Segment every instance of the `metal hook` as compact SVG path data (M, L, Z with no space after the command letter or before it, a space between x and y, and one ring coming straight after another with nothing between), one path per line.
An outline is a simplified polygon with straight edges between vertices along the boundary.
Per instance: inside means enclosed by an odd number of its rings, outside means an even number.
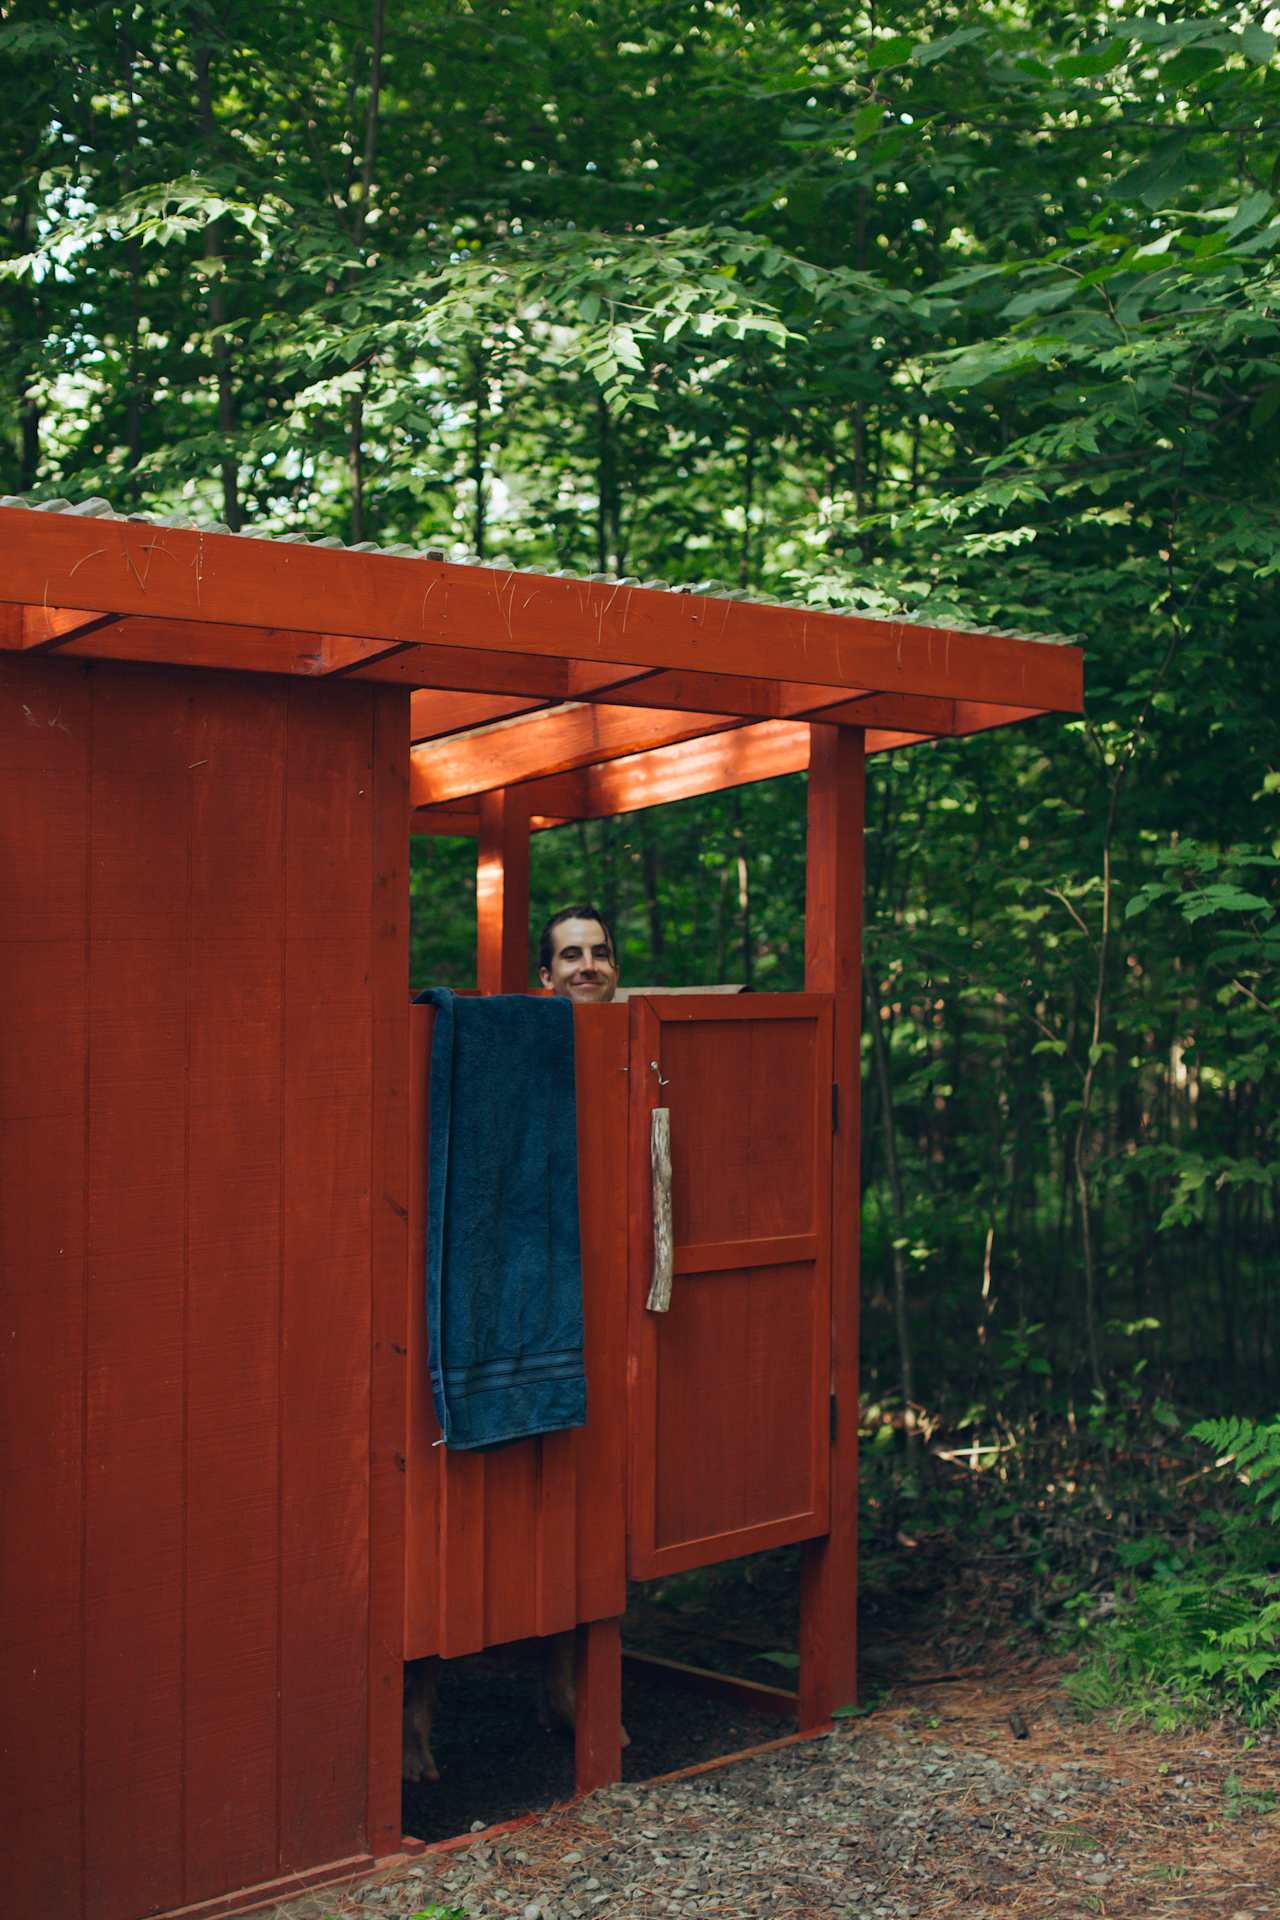
M649 1064L651 1069L657 1074L659 1087L663 1087L670 1084L669 1079L663 1076L659 1064L656 1060L651 1060Z

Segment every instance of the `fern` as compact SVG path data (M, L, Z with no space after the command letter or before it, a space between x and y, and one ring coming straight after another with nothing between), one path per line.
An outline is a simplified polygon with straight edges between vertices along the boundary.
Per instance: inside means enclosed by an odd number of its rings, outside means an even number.
M1232 1490L1247 1503L1243 1511L1223 1515L1218 1543L1176 1566L1157 1566L1108 1620L1093 1630L1087 1658L1067 1687L1084 1713L1122 1704L1166 1728L1214 1713L1231 1712L1257 1726L1280 1716L1280 1419L1265 1423L1232 1417L1202 1422L1188 1431L1214 1452L1222 1469L1230 1469ZM1124 1558L1134 1567L1152 1559L1153 1541L1135 1541Z
M1272 1526L1280 1524L1280 1419L1263 1424L1241 1416L1224 1419L1203 1421L1189 1429L1191 1437L1203 1442L1233 1468L1240 1483L1247 1487L1254 1504L1261 1509Z
M1077 1707L1087 1714L1112 1705L1123 1705L1165 1728L1215 1713L1231 1712L1258 1726L1280 1714L1280 1692L1275 1677L1280 1667L1280 1582L1268 1574L1231 1575L1207 1571L1143 1583L1115 1615L1093 1633L1091 1654L1066 1686Z

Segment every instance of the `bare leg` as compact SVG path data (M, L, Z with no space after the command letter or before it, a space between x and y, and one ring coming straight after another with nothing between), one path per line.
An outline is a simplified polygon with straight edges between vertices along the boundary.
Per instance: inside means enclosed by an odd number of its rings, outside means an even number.
M573 1729L576 1716L575 1683L575 1633L571 1630L548 1637L543 1644L543 1666L539 1691L539 1717L542 1725L548 1729L558 1726Z
M424 1781L439 1782L439 1774L430 1744L434 1717L438 1701L439 1661L432 1656L407 1663L404 1670L404 1702L402 1778L411 1783Z

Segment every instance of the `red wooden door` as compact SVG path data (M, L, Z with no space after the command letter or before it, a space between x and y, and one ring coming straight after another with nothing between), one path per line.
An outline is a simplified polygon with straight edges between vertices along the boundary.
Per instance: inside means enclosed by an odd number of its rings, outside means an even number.
M632 1000L631 1098L630 1391L631 1406L630 1572L645 1579L824 1534L829 1526L830 1189L833 1112L832 1002L825 994L736 997L686 996ZM647 1310L653 1242L650 1152L651 1113L659 1105L670 1110L675 1275L669 1312Z

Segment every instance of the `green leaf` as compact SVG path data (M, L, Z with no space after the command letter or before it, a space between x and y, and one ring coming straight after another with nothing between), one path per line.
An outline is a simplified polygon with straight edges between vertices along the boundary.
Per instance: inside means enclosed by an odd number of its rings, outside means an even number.
M1054 63L1054 73L1058 78L1069 79L1097 77L1110 72L1129 57L1129 47L1124 39L1112 41L1091 53L1063 56Z
M884 121L887 109L883 105L872 103L858 110L851 124L851 130L854 141L859 144L865 143L880 127Z
M1009 317L1021 317L1038 312L1053 311L1067 304L1074 296L1078 281L1059 282L1038 291L1016 296L1002 311Z
M912 58L916 43L904 35L895 35L886 39L873 42L868 48L865 55L866 66L873 71L878 71L890 66L902 64Z
M1003 270L997 265L969 266L933 284L929 290L931 296L965 289L1000 274Z
M1272 194L1260 190L1249 196L1240 204L1230 222L1223 230L1223 238L1230 240L1255 225L1271 211L1274 204Z
M988 37L989 28L985 26L974 26L958 29L937 40L915 46L910 56L913 62L921 66L929 66L961 46L968 45Z

